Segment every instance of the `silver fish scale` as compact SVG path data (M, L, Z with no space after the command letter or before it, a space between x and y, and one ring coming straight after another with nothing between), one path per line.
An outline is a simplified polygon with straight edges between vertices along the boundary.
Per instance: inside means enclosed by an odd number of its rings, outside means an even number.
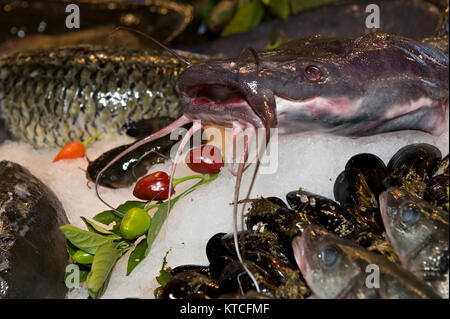
M71 141L84 140L91 136L101 133L102 138L124 134L123 125L131 121L161 117L178 117L180 113L179 92L176 83L183 66L173 57L117 48L106 49L85 46L48 50L40 50L0 57L0 117L4 119L14 138L31 144L37 148L62 146Z

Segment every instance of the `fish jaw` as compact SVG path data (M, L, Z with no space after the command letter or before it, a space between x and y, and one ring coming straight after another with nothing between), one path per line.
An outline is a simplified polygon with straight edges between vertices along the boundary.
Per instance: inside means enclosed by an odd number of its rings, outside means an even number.
M257 77L256 66L249 65L243 70L234 61L215 61L195 64L186 69L181 75L179 81L181 96L182 112L190 118L203 121L208 125L217 125L231 127L233 122L244 124L249 123L255 127L269 129L277 126L276 107L273 92L263 87Z
M309 225L300 236L295 237L292 242L292 246L295 259L303 276L316 297L324 299L345 298L351 298L351 291L355 282L358 278L359 270L346 259L341 260L339 265L334 269L327 269L322 266L319 261L322 248L329 244L334 244L334 236L329 240L328 232L317 226Z
M412 240L407 232L400 227L398 221L398 215L404 204L403 204L406 194L401 188L391 187L389 189L380 194L379 198L380 204L380 211L385 229L386 229L386 234L389 240L395 248L396 253L403 265L407 264L409 260L409 254L412 252L413 248L410 244Z
M304 236L296 236L292 241L292 246L295 260L300 269L303 274L307 274L310 272L310 268L305 256L305 245Z

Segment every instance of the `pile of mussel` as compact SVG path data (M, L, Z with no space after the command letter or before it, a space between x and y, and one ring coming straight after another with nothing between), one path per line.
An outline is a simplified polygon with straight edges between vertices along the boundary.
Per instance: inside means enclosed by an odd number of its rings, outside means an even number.
M163 287L159 287L155 292L156 298L279 298L336 297L319 292L325 284L338 285L339 280L329 280L334 276L343 274L333 269L343 254L355 254L346 260L354 259L356 264L369 263L372 259L383 265L381 271L390 288L385 291L378 289L375 294L360 289L352 295L347 288L355 284L345 284L346 293L340 292L338 297L382 298L448 297L448 280L449 258L448 249L449 155L443 158L438 148L428 144L412 144L402 148L393 156L387 165L376 155L364 153L356 155L349 159L343 172L336 178L334 186L334 200L301 189L287 193L286 202L276 197L252 199L250 208L244 217L247 230L239 233L240 251L246 267L253 274L258 284L258 288L244 270L235 253L233 234L220 233L213 236L206 245L206 253L210 266L184 265L170 270L173 278ZM307 229L309 234L324 232L317 240L322 240L330 233L331 244L311 257L314 252L294 251L298 248L294 242L305 235ZM311 275L312 266L302 267L307 257L319 259L324 271ZM334 287L323 287L328 293L339 288ZM345 244L338 246L340 239ZM319 281L318 289L314 279Z

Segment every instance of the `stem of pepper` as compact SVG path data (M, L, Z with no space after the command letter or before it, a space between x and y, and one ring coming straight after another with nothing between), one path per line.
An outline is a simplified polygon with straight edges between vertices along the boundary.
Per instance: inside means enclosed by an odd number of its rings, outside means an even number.
M180 183L188 180L195 179L200 179L203 181L209 180L211 175L209 174L199 174L195 175L192 175L179 178L174 178L172 184L174 188Z
M89 144L90 144L101 135L101 133L97 133L97 134L92 136L83 142L82 143L85 148L87 148Z

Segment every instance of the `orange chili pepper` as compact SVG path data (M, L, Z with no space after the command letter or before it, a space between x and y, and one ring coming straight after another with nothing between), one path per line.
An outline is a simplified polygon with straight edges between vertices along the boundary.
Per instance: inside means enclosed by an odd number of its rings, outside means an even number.
M81 142L77 141L71 142L64 146L54 159L53 162L56 162L62 159L71 159L83 157L85 156L87 146L95 140L100 134L91 137L87 140L85 142Z

